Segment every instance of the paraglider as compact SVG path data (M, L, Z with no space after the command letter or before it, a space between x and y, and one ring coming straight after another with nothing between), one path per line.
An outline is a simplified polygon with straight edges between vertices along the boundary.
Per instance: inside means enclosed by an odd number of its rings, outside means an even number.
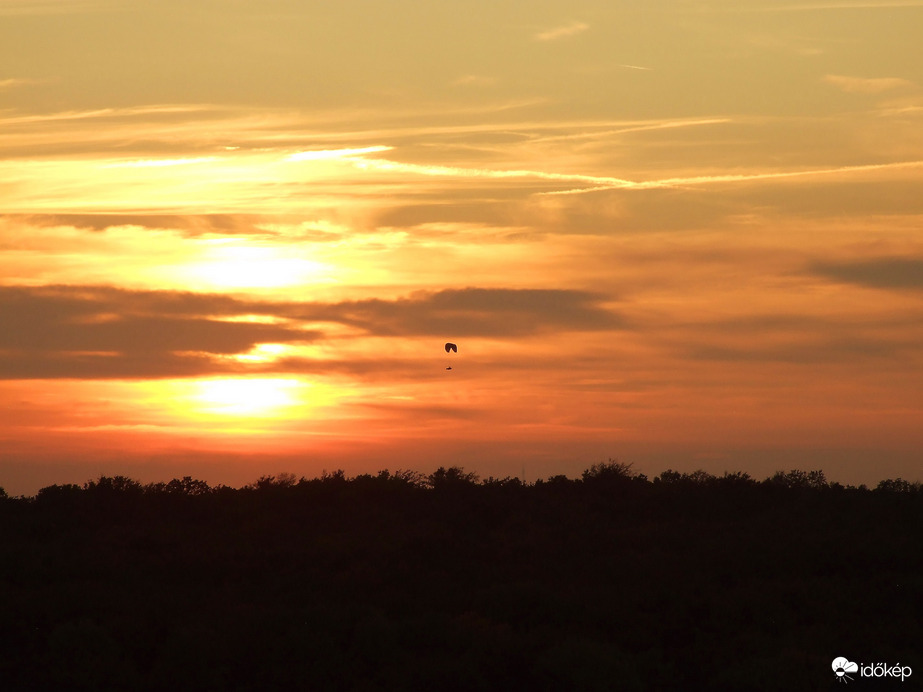
M457 345L451 342L446 342L444 347L446 353L454 352L457 353ZM452 370L452 366L448 366L445 370Z

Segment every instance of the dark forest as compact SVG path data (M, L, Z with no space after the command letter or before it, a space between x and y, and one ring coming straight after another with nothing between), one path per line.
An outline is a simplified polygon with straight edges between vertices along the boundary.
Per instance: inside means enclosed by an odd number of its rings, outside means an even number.
M190 477L145 485L122 475L44 488L34 497L9 497L0 490L0 687L5 690L553 690L828 689L839 681L829 663L835 658L906 665L923 677L923 492L919 483L888 479L872 489L828 482L821 471L788 471L758 481L744 473L664 472L652 480L612 460L592 467L577 479L558 476L526 484L515 478L481 478L458 467L347 477L342 471L300 481L291 475L265 476L244 488L214 487ZM857 680L856 689L867 689L872 680Z

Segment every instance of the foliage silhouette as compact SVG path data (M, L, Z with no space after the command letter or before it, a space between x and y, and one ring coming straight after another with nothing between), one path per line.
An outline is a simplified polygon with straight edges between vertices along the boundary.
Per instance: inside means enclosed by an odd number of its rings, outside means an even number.
M122 475L42 488L34 498L0 496L0 590L0 676L6 689L208 690L305 689L378 690L403 689L814 689L831 683L829 660L845 652L860 660L914 661L923 630L917 611L923 602L923 556L917 547L923 523L923 488L900 479L883 481L873 490L828 483L821 471L787 471L758 482L745 473L663 472L651 481L622 462L611 460L587 469L578 480L557 475L528 485L516 478L480 478L460 467L441 467L431 474L383 471L349 478L341 470L308 480L287 474L264 476L239 490L187 477L145 485Z

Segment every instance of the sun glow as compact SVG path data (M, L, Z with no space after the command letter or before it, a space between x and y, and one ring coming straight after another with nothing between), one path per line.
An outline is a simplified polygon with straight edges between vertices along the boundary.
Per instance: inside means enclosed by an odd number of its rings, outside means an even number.
M265 417L279 417L303 404L307 385L295 379L265 378L223 378L202 380L195 383L191 399L196 412L226 416Z
M282 344L264 343L266 344L258 344L247 353L234 355L233 359L239 362L252 363L265 363L274 361L281 357L292 349L286 345Z
M275 288L312 283L327 283L332 281L330 266L301 256L298 249L286 252L285 248L276 248L257 245L227 244L223 241L207 241L212 245L206 249L203 260L182 269L181 273L188 274L217 288Z

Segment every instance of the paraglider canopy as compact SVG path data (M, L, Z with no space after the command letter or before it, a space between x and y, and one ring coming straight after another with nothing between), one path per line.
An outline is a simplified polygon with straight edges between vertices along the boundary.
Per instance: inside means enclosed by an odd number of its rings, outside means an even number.
M448 341L445 345L445 349L446 353L452 352L456 352L457 354L457 345L453 343L449 342Z

